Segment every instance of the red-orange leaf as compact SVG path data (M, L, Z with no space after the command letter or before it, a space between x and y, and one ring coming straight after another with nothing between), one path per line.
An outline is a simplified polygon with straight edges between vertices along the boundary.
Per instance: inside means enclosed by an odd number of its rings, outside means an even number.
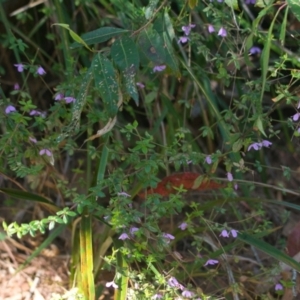
M171 194L176 193L176 189L174 188L178 188L181 186L186 190L211 190L221 188L225 186L218 183L210 180L201 174L189 172L184 173L176 173L167 177L163 178L161 182L159 182L156 188L149 188L145 193L143 192L138 195L142 198L145 198L145 195L155 194L159 194L162 196L167 196Z

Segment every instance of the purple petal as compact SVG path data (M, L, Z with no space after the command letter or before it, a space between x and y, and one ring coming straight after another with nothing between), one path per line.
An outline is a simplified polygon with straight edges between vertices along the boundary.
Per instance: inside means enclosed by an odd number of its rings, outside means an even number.
M227 230L223 229L225 230L222 230L221 234L218 236L220 236L224 237L229 238L229 232L228 234Z
M179 228L182 230L185 230L188 226L189 225L185 222L181 223L178 227Z
M208 27L208 32L211 33L215 32L215 29L213 25L209 24Z
M238 231L234 229L230 230L230 231L232 235L232 237L236 238L238 234Z
M163 71L166 67L166 65L158 65L160 66L156 66L153 68L153 72L159 72Z
M232 173L228 172L227 175L228 182L229 180L230 182L233 181L233 177Z
M14 64L15 67L17 67L17 71L19 72L23 72L24 70L24 65L22 64Z
M222 27L221 27L218 33L218 36L225 37L227 36L227 31Z
M46 74L45 70L40 66L39 66L37 70L37 74L42 75Z
M145 88L145 85L143 83L139 82L137 82L136 85L141 88L143 88L141 89Z
M10 105L6 107L5 112L7 114L14 112L16 112L16 108L14 106Z
M120 240L124 240L129 239L129 237L127 233L122 233L119 238Z
M68 103L68 104L76 101L77 100L73 97L68 97L70 96L64 98L66 103Z
M29 137L29 140L33 143L37 143L37 140L35 138L31 137Z

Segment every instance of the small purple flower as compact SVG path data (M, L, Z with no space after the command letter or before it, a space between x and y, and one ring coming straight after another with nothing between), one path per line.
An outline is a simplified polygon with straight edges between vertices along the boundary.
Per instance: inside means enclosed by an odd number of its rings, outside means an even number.
M114 289L118 289L118 285L113 281L109 282L107 282L106 285L106 287L111 287L111 285Z
M73 97L71 97L67 96L69 97L64 97L64 99L67 104L72 103L73 103L77 100Z
M29 136L29 140L33 143L36 144L34 143L38 143L37 142L36 138L30 137Z
M197 25L193 24L190 24L186 26L182 26L182 30L183 30L185 35L188 36L190 33L191 29L195 27Z
M134 233L137 232L139 229L136 227L131 227L130 230L130 234L132 235L136 234Z
M300 117L300 113L296 113L296 114L292 116L293 121L298 121L299 117Z
M63 99L64 99L64 97L63 93L60 93L56 94L56 95L54 99L55 101L59 101Z
M283 290L283 288L282 284L278 283L275 285L275 290L278 291L279 290Z
M231 229L230 231L233 238L236 238L238 235L238 231L234 229Z
M157 65L159 66L156 66L153 68L153 72L160 72L164 70L165 70L166 66L167 65Z
M206 155L205 161L207 164L211 164L212 162L211 156L209 154L207 157Z
M5 110L5 113L8 114L13 113L11 112L16 112L16 108L14 106L10 105L8 105Z
M179 38L178 43L182 43L183 44L189 41L189 38L187 36L183 36Z
M127 233L122 233L119 237L120 240L124 240L129 239L129 237Z
M42 75L46 74L45 70L40 66L39 66L37 70L37 74L42 76Z
M176 238L172 235L168 233L164 233L162 234L163 238L167 239L169 241L174 239Z
M146 87L145 86L143 83L139 82L137 82L136 85L142 89Z
M150 298L154 300L156 299L160 299L164 297L160 294L158 293L154 295Z
M48 149L42 149L41 151L40 149L39 155L46 155L50 157L52 156L52 152Z
M192 298L194 295L194 293L190 291L186 290L185 289L182 293L182 296L188 298Z
M218 260L210 259L208 260L207 261L204 265L205 266L218 264L220 262Z
M233 177L232 173L228 172L227 175L228 182L229 180L230 182L233 181Z
M227 36L227 31L222 27L221 27L218 33L218 36L225 37Z
M40 116L42 113L36 110L31 110L29 114L31 116Z
M14 86L14 90L19 90L20 89L20 85L17 83L15 83Z
M178 227L179 228L182 230L185 230L188 226L189 225L185 222L181 223Z
M234 189L237 190L238 190L238 184L236 182L234 185Z
M170 277L167 282L169 286L174 288L177 287L181 286L175 277Z
M254 143L250 145L247 150L250 151L253 147L254 150L258 150L261 149L262 145L261 143Z
M227 230L223 229L225 230L222 230L221 234L218 236L226 237L224 238L229 238L229 232L228 234Z
M250 48L249 51L250 54L253 55L261 53L261 49L259 47L255 46L254 46Z
M126 197L130 197L132 196L127 193L123 191L122 192L118 192L117 195L120 196Z
M271 146L272 144L273 143L267 140L264 140L261 142L262 146L267 147Z
M208 27L208 32L211 33L215 32L215 29L213 25L209 24Z
M23 72L24 70L24 65L22 64L14 64L15 67L17 67L17 71L19 72Z
M253 6L256 2L256 0L245 0L245 4L253 4Z

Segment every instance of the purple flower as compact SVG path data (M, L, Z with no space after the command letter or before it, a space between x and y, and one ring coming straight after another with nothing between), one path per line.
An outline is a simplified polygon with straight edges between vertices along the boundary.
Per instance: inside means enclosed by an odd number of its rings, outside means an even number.
M127 233L122 233L119 237L120 240L124 240L129 239L129 237Z
M63 99L64 99L64 97L63 93L60 93L56 94L56 95L54 99L55 101L59 101Z
M181 44L188 42L189 40L189 38L187 36L183 36L179 38L178 43L183 43Z
M106 287L111 287L111 285L114 289L118 289L118 285L113 281L109 282L107 282L106 285Z
M207 157L206 155L205 161L207 164L211 164L212 162L211 156L209 154Z
M154 300L156 299L160 299L164 297L160 294L158 293L154 295L150 298Z
M31 137L29 137L29 140L33 143L37 143L37 140L35 138Z
M19 90L20 88L19 84L17 83L15 83L14 86L14 90Z
M42 113L36 110L31 110L29 114L31 116L40 116Z
M236 238L238 234L238 231L234 229L231 229L230 231L233 238Z
M238 190L238 184L236 182L234 185L234 189L237 190Z
M267 147L268 147L273 144L269 141L265 140L264 140L260 143L262 143L262 146Z
M195 27L197 25L193 24L190 24L186 26L182 26L182 30L183 30L186 36L188 36L190 33L191 29Z
M17 67L17 71L19 72L23 72L24 70L24 65L22 64L14 64L15 67Z
M245 3L248 4L255 4L256 2L256 0L245 0Z
M46 155L50 157L52 156L52 152L48 149L42 149L41 151L40 149L39 155Z
M278 283L275 285L275 288L276 292L278 290L283 290L283 288L282 284Z
M250 54L253 55L261 53L261 49L259 47L255 46L254 46L250 48L249 51Z
M227 175L228 182L229 180L230 182L233 181L233 177L232 173L228 172Z
M227 36L227 31L222 27L221 27L218 33L218 36L225 37Z
M64 99L67 104L72 103L73 103L77 100L73 97L71 97L67 96L69 97L64 97Z
M183 296L187 298L192 298L194 295L194 293L190 291L186 290L185 289L182 293L182 297Z
M213 25L209 24L208 27L208 32L211 33L215 32L215 29Z
M298 121L299 117L300 117L300 113L296 113L296 114L292 116L293 121Z
M16 112L16 108L14 106L10 105L8 105L5 110L5 113L8 114L13 113L11 112Z
M143 83L139 82L137 82L136 85L141 88L143 88L141 89L145 88L145 85Z
M188 226L189 225L185 222L181 223L178 227L179 228L182 230L185 230Z
M153 68L153 72L159 72L163 71L166 67L166 65L158 65L160 66L156 66Z
M168 233L164 233L162 234L163 238L167 239L169 241L174 239L176 238L172 235Z
M136 234L134 233L137 232L139 229L136 227L131 227L130 230L130 234L132 235Z
M170 277L167 282L169 286L175 288L179 288L183 290L184 289L183 285L180 284L175 277Z
M204 265L205 266L218 264L220 262L217 260L210 259L208 260L207 261Z
M126 197L130 197L132 196L127 193L123 191L122 192L118 192L117 195L120 196Z
M37 74L39 75L43 75L47 73L45 71L40 65L37 70Z
M249 151L253 148L254 150L258 150L261 149L262 145L262 143L255 143L251 144L248 148L248 152Z
M229 238L229 232L228 234L227 230L223 229L225 230L222 230L221 234L218 236L220 236L224 237Z

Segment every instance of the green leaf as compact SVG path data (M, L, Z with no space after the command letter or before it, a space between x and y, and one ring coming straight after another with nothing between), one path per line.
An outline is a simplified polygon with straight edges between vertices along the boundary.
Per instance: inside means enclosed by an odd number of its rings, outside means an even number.
M290 6L291 10L298 20L300 21L300 5L299 0L287 0L288 6L289 8Z
M95 88L100 94L102 98L106 111L108 117L113 117L117 114L118 108L117 104L119 97L119 89L118 84L116 80L116 74L113 66L111 62L104 56L99 53L95 55L92 64L92 68L94 76L95 82Z
M264 130L262 121L260 115L256 120L254 124L254 128L257 128L266 138L266 134Z
M190 9L194 9L195 7L196 5L197 7L198 1L199 0L188 0L188 2Z
M129 30L119 28L111 27L103 27L96 30L86 33L81 36L81 38L85 43L87 45L95 44L104 42L112 38L121 34L129 32ZM70 47L74 49L77 48L81 46L80 43L73 43Z
M133 65L136 69L139 67L139 55L138 50L133 40L128 36L124 36L114 42L111 48L111 52L112 58L121 71L126 71L130 69Z
M156 7L159 1L157 0L150 0L148 5L145 9L145 17L148 21L154 14L156 9Z
M146 30L142 31L140 35L139 34L138 42L139 46L146 57L156 65L166 64L165 63L165 58L166 54L165 53L163 40L156 30L149 26Z
M136 87L135 74L135 69L133 68L131 68L124 72L122 72L122 76L125 86L126 91L130 97L132 97L138 107L139 103L139 97L138 92Z
M237 238L242 241L253 246L267 254L281 262L283 262L299 272L300 270L300 264L297 262L292 258L280 251L276 248L265 242L245 233L240 233Z
M236 0L225 0L225 3L231 8L237 10L239 10L238 1Z
M243 145L243 141L242 139L238 139L238 140L234 142L232 148L233 152L237 152L240 151Z

